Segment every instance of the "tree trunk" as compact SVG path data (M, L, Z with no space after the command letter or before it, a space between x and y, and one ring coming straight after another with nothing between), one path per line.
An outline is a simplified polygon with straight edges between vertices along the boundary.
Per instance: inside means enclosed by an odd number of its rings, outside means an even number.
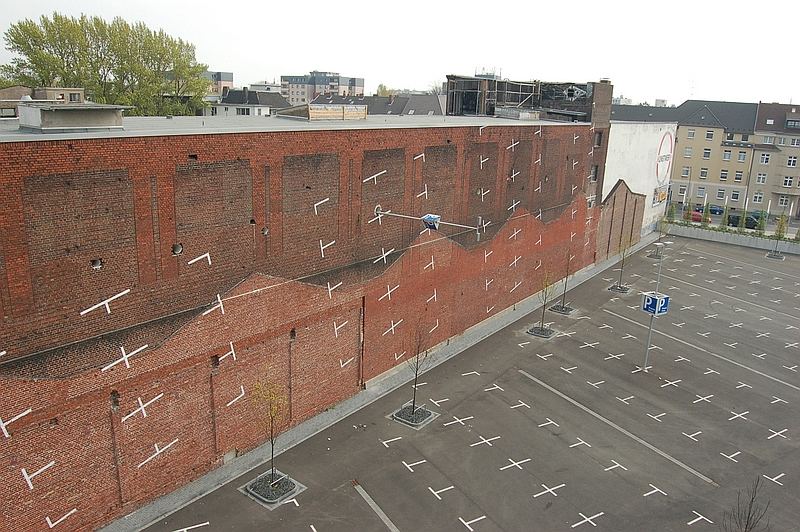
M271 482L275 482L275 475L274 454L274 444L275 440L274 435L274 416L270 416L270 432L271 454Z
M417 386L419 370L419 354L417 354L417 358L415 362L414 371L415 371L414 378L414 382L412 396L412 417L414 413L416 408L416 400Z
M621 264L619 278L618 287L622 287L623 278L624 264L625 260L626 250L623 250Z

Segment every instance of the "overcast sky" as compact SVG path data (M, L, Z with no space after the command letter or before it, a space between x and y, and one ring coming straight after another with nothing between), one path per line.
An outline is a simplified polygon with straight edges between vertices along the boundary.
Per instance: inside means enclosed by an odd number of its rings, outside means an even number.
M800 1L774 0L760 6L710 0L615 1L611 0L534 1L437 0L394 2L325 1L307 0L288 2L235 0L204 7L205 1L165 0L1 0L0 27L3 32L17 20L58 12L74 15L85 13L110 19L118 15L131 22L140 21L196 44L198 61L208 64L211 70L233 71L236 86L263 80L278 80L281 74L304 74L315 68L365 78L366 92L372 94L380 82L392 88L425 89L444 80L448 73L471 75L480 69L493 70L508 79L586 82L608 77L614 85L614 94L632 98L635 103L663 98L676 105L689 98L732 101L800 103L800 43L796 35ZM6 63L12 56L3 48L0 52L0 63Z

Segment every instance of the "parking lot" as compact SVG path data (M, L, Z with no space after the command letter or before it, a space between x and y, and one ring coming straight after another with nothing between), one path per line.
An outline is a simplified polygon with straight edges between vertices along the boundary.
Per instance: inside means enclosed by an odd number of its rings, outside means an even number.
M148 528L153 531L196 530L431 531L607 530L611 531L718 530L724 512L735 507L738 492L759 477L763 482L760 499L768 508L773 530L795 530L800 519L800 455L798 443L800 391L800 274L797 256L770 262L761 251L679 238L665 251L660 289L672 297L669 314L655 320L647 372L642 369L650 316L640 311L641 293L654 289L659 260L647 257L651 246L627 260L623 278L633 288L624 296L607 291L620 272L609 269L569 292L566 299L578 310L571 316L547 315L558 335L546 340L525 334L540 315L531 314L420 377L418 398L441 416L418 431L389 420L386 416L412 397L410 385L402 387L277 457L278 467L309 488L271 512L236 490L266 469L266 465L235 480Z

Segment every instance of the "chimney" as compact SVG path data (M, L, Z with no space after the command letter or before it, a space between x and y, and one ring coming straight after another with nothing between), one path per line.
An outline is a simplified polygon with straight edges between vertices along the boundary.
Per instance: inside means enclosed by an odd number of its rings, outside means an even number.
M224 86L222 92L222 96L223 98L227 97L229 91L229 87L228 86Z
M243 99L245 104L249 103L248 102L248 96L249 96L247 87L243 87Z

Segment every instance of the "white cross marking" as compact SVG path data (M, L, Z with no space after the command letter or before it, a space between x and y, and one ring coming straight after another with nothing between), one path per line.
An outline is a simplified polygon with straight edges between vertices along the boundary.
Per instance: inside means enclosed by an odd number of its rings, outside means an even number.
M710 398L714 397L714 395L713 394L705 396L701 396L696 394L697 399L692 403L695 404L699 402L706 402L710 403Z
M515 254L515 258L509 266L510 267L516 267L516 266L518 262L522 257L523 256L516 256Z
M137 466L137 470L143 466L174 445L178 440L177 438L162 448L159 448L158 443L154 444L154 448L155 450L154 454L149 457L142 462Z
M702 434L702 431L696 431L696 432L692 434L688 434L684 432L682 434L688 438L689 438L696 442L699 441L695 438L700 434Z
M501 471L503 471L512 467L516 467L521 470L522 470L521 464L527 463L527 462L531 461L531 458L527 458L517 462L510 458L508 458L508 461L512 463L509 464L498 469Z
M387 293L377 299L380 301L384 299L384 298L388 298L388 300L391 300L391 295L398 287L399 289L399 284L392 288L391 289L389 285L387 285Z
M396 250L393 248L388 251L387 251L382 246L382 251L380 256L373 261L373 264L375 264L382 260L384 264L387 264L387 257Z
M588 523L595 527L597 526L593 520L605 514L604 512L600 512L592 516L588 517L583 514L579 512L579 516L583 518L582 520L575 523L571 525L571 529L584 524Z
M548 493L556 497L557 497L556 489L557 490L565 486L565 484L563 483L558 485L551 488L544 484L540 484L544 489L544 491L538 493L532 496L533 498L537 498L540 496Z
M403 319L400 319L396 324L393 319L392 321L391 319L391 324L389 328L381 335L384 336L390 332L394 335L395 333L395 328L399 326L403 321Z
M768 429L772 434L766 438L769 440L777 436L780 436L781 438L788 439L783 433L787 432L789 428L785 428L779 431L775 431L771 429Z
M631 395L631 396L624 398L616 397L616 399L622 402L627 405L631 404L628 402L636 396Z
M667 381L659 387L661 387L662 388L670 386L677 387L677 384L683 381L680 379L677 380L673 381Z
M202 316L205 316L217 309L220 309L221 313L224 315L225 311L224 310L224 305L221 299L220 294L217 294L216 298L217 300L217 305L207 310L202 313Z
M582 349L587 347L594 348L599 344L599 340L598 342L588 343L590 342L583 342L583 345L579 346L579 349Z
M513 137L512 139L512 143L508 146L506 148L506 150L512 149L510 150L514 151L515 145L516 147L519 143L519 141L514 141Z
M162 392L147 402L143 404L141 397L137 397L137 400L139 407L128 414L121 419L122 422L124 422L139 412L141 412L143 418L147 418L146 407L163 397L164 393Z
M491 447L492 446L491 442L501 438L499 437L501 436L497 436L487 439L480 435L479 434L480 441L476 442L477 443L470 444L470 448L478 445L485 444Z
M126 353L126 352L123 346L120 346L120 350L122 354L121 358L116 360L102 368L100 372L105 372L121 362L125 363L126 368L130 368L130 364L129 359L140 352L149 347L146 343L145 345L140 347L136 349L130 353Z
M741 413L737 413L733 411L730 411L731 414L735 414L732 417L728 418L728 421L731 421L735 419L740 418L744 420L749 420L745 416L750 413L748 412L750 411L745 411Z
M509 239L512 239L516 240L517 235L522 231L520 230L522 229L518 228L514 230L514 231L509 237Z
M519 175L520 173L520 171L516 171L513 169L512 168L512 173L510 177L511 182L515 182L515 177Z
M465 422L474 418L474 416L470 416L463 418L459 418L455 416L451 416L455 419L454 420L443 424L444 427L458 423L463 426L465 426L464 420Z
M649 365L643 368L643 367L636 365L635 364L635 369L630 372L633 374L640 372L647 372L647 370L651 369L653 365Z

